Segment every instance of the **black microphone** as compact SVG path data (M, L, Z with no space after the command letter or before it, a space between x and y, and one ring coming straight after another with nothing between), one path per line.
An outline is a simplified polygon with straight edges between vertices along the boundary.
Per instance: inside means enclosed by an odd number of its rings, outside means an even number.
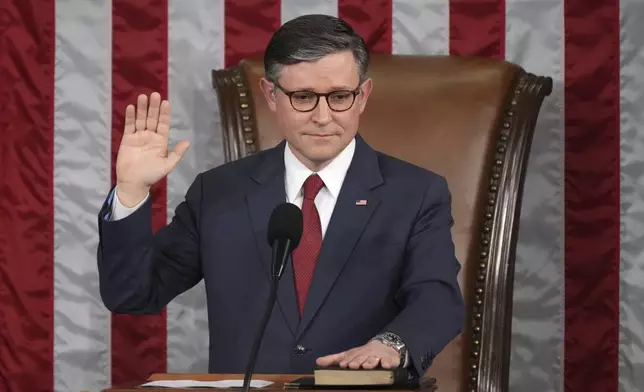
M292 252L299 244L303 230L303 218L301 209L295 205L290 203L284 203L279 205L274 209L269 221L267 233L267 239L273 250L272 257L272 279L275 281L280 279L287 262Z
M290 203L282 203L275 208L272 213L269 220L267 232L267 239L272 248L271 279L271 288L264 314L257 334L251 350L242 388L244 392L248 392L262 338L269 320L275 302L279 280L283 273L285 267L293 251L299 244L302 235L303 227L303 223L302 210L295 205Z

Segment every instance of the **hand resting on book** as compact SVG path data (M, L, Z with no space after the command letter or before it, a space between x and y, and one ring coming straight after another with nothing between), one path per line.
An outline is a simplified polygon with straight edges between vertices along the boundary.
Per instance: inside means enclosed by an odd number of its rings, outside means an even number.
M396 350L378 341L371 341L363 346L358 347L339 353L333 354L318 358L316 362L318 366L322 367L337 366L346 368L359 369L357 368L372 369L376 368L380 365L382 368L389 369L400 367L400 356Z

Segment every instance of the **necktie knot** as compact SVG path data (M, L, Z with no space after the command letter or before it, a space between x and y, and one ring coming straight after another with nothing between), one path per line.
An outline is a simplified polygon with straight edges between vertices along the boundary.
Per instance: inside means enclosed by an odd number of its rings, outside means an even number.
M304 190L304 199L314 200L317 195L324 185L324 183L318 174L313 174L308 177L303 186Z

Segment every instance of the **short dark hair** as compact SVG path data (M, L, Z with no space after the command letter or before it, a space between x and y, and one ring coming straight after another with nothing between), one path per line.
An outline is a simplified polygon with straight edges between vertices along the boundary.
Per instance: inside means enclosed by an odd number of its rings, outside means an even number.
M264 65L266 78L277 82L282 66L317 60L327 55L348 50L352 52L358 69L361 83L366 80L370 57L365 43L362 37L356 33L350 25L342 19L328 15L318 14L299 16L282 25L274 34L268 44L264 56Z

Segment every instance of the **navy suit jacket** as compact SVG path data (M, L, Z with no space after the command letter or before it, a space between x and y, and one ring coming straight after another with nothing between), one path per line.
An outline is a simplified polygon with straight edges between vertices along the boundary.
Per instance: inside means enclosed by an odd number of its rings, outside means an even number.
M380 332L388 331L398 334L404 341L409 351L412 369L420 376L429 367L435 355L461 332L464 321L464 304L457 278L460 269L450 231L452 224L451 199L446 182L441 176L373 150L358 135L356 150L327 229L304 311L301 318L297 307L291 265L287 266L280 281L277 300L268 324L255 369L257 373L311 373L318 357L360 346ZM99 215L98 267L102 299L109 310L116 313L141 314L158 313L176 296L205 280L209 322L209 371L219 373L244 373L252 343L263 313L270 286L271 249L267 241L266 230L271 211L286 200L282 141L278 146L201 173L195 179L169 225L152 234L150 199L132 215L117 221L109 221L111 197L107 199ZM367 200L367 205L357 205L356 200Z

